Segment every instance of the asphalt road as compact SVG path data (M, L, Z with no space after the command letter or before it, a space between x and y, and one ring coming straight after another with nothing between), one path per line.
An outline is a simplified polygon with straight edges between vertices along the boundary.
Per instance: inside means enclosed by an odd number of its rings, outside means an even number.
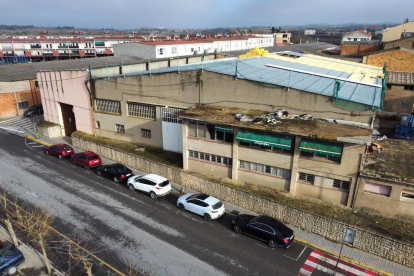
M56 228L66 234L80 233L89 239L88 247L97 251L97 255L118 269L124 270L123 259L132 260L147 267L153 274L164 275L296 275L313 250L296 242L288 249L280 248L272 249L264 243L246 236L234 233L231 229L231 216L227 214L215 221L206 221L201 217L186 211L180 211L175 205L178 196L173 194L154 200L145 194L129 191L124 184L116 184L108 179L99 177L93 172L72 164L68 161L45 155L41 145L25 138L0 130L0 184L1 189L31 204L41 206L57 217Z

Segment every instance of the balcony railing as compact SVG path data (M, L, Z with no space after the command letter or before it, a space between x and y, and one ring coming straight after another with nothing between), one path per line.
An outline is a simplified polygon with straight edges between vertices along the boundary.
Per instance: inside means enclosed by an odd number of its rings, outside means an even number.
M70 54L68 53L59 53L59 56L68 56Z
M69 48L79 48L79 46L77 45L71 45L73 46L69 46Z
M95 56L95 53L85 53L86 56Z
M41 45L31 45L32 50L34 48L41 48Z
M53 56L53 53L43 53L43 56Z
M68 48L68 45L61 45L63 46L58 46L58 48Z

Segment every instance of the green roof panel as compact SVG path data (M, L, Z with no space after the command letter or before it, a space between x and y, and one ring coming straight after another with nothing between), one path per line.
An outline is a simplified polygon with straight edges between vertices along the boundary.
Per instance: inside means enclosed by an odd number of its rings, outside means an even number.
M300 151L314 153L318 153L323 155L340 157L341 156L343 147L342 144L335 143L318 140L304 139L302 139L300 145Z
M289 150L292 148L293 136L288 136L262 132L243 130L239 130L236 137L237 141L247 142L250 143L261 146L269 146Z

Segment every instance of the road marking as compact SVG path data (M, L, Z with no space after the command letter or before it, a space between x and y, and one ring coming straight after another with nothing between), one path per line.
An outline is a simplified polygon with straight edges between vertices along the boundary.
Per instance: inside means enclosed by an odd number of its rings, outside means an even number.
M6 127L0 126L1 129L5 129L11 131L22 133L26 133L24 131L20 131L12 128L8 128Z
M46 147L44 145L40 145L38 146L30 146L33 147Z
M255 242L255 244L264 248L268 248L268 247L261 244Z
M37 142L30 142L27 144L37 144Z
M66 163L64 161L60 160L59 161L59 162L64 163Z
M306 250L307 246L305 246L301 253L299 255L296 259L292 257L285 255L284 256L295 261L299 261L298 260L304 252Z
M104 179L104 178L98 175L97 176L98 178L103 179Z

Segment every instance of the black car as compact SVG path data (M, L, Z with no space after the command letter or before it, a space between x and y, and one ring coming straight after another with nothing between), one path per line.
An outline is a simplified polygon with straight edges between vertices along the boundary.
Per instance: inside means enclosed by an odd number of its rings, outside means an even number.
M115 163L116 164L104 165L101 166L96 169L96 173L101 176L103 176L114 180L116 183L125 181L130 177L134 175L134 174L130 169L125 166L121 164Z
M288 248L293 243L295 235L294 236L294 231L289 228L282 223L270 217L266 216L255 216L242 214L234 217L232 221L233 229L236 233L243 233L268 243L270 247L284 247Z
M12 245L8 246L3 246L6 248L0 249L0 275L7 275L7 274L11 275L15 273L16 273L18 266L23 263L25 259L21 251L14 246L15 245Z
M43 115L44 113L42 105L35 105L33 106L32 106L27 110L24 112L24 116L27 117L32 117L38 115Z

